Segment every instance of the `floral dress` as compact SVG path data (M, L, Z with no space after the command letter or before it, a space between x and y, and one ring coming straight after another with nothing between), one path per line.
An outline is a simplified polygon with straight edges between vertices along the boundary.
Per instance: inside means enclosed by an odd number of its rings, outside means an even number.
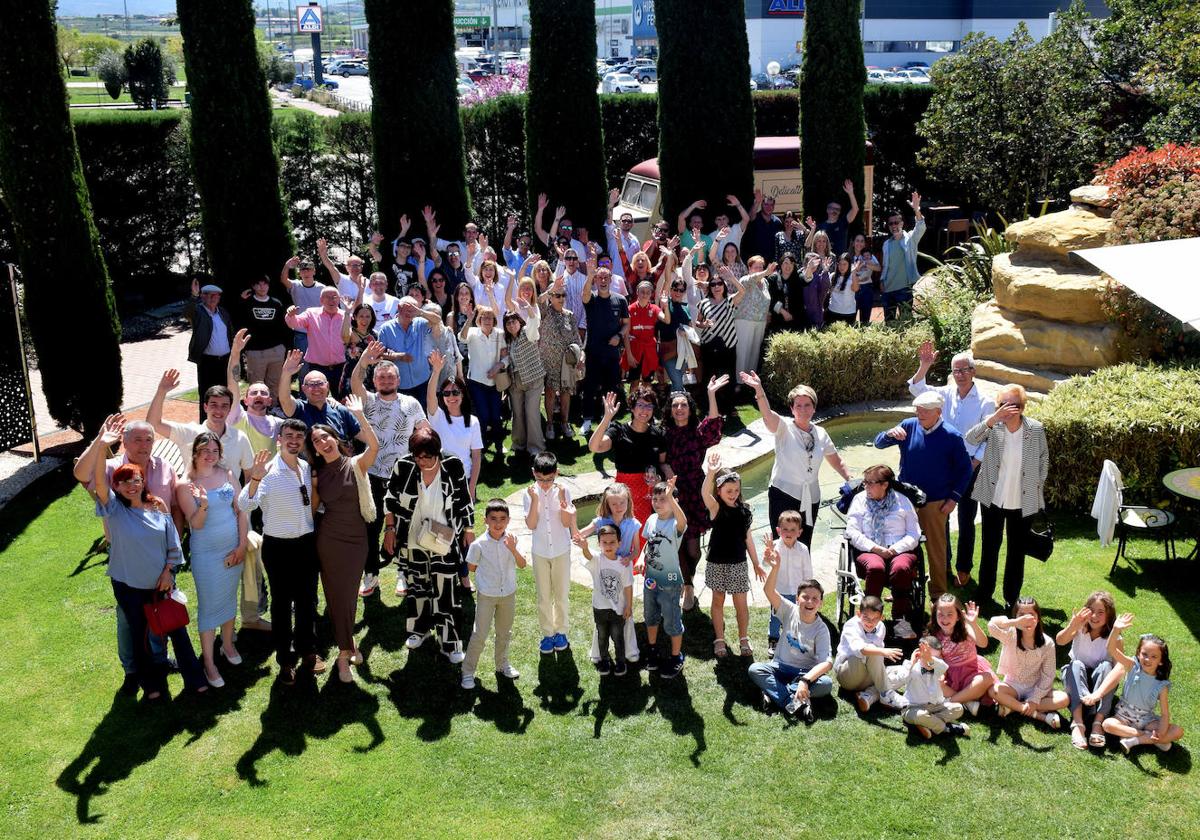
M676 474L680 505L687 518L687 528L683 538L697 538L709 529L711 522L700 491L703 480L702 464L706 450L720 441L723 427L723 417L717 416L712 418L706 417L697 424L689 424L681 427L669 421L664 427L667 440L667 463Z
M552 305L543 309L538 344L545 370L545 386L555 391L562 390L561 367L569 345L579 343L579 333L575 326L574 316L570 309L556 310Z

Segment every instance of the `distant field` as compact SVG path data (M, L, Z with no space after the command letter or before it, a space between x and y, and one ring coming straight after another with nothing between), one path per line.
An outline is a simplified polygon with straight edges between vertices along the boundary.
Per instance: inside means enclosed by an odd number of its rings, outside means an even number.
M121 95L115 100L110 97L103 87L95 88L68 88L70 104L101 104L128 103L133 102L127 91L122 91ZM184 85L171 86L169 93L169 98L175 100L182 100L184 93Z

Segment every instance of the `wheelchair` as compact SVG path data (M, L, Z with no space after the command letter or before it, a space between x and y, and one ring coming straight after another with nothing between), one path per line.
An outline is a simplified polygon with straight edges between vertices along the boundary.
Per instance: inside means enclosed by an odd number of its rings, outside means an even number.
M832 530L842 532L836 576L837 584L837 627L840 631L846 620L852 616L866 594L865 581L859 578L855 560L862 552L853 546L845 533L850 501L864 489L860 481L846 494L841 497L821 502L821 507L829 507L840 524L831 525ZM916 627L920 624L916 619L924 612L927 577L924 549L925 538L923 534L915 551L917 562L910 593L911 607L908 617L912 626ZM895 489L907 497L917 509L925 504L925 495L919 488L896 481Z

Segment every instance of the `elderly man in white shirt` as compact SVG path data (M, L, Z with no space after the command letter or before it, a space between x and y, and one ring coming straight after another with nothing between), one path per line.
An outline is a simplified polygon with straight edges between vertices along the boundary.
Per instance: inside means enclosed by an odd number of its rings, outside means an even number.
M910 499L893 489L895 477L890 467L878 464L865 470L863 482L865 491L854 498L850 506L845 536L859 553L855 560L856 570L866 581L866 595L881 597L885 583L892 588L893 600L894 635L898 638L913 639L916 635L907 619L912 607L912 583L918 567L916 552L920 539L920 525Z
M919 349L920 364L917 371L908 382L910 393L915 397L927 391L933 391L942 396L944 404L943 418L964 435L964 444L971 459L972 479L957 508L958 538L955 567L959 586L965 586L971 578L975 540L975 520L978 510L978 503L970 497L986 447L986 441L975 446L965 440L966 432L991 415L995 409L994 401L983 396L974 382L975 368L973 357L970 352L960 352L951 359L951 373L952 381L942 386L931 386L926 383L926 375L939 356L931 341L925 341ZM949 536L947 532L947 562L956 554L951 551Z
M250 511L261 507L263 514L263 539L261 553L271 586L271 633L280 670L278 680L285 685L295 684L297 659L302 656L304 667L315 674L325 671L325 663L317 653L315 630L318 570L312 504L312 479L310 465L299 456L304 449L307 427L302 421L293 418L283 421L279 434L279 452L273 458L266 450L256 453L252 467L247 471L248 481L239 494L238 505L241 510ZM293 609L295 616L294 650L292 626Z

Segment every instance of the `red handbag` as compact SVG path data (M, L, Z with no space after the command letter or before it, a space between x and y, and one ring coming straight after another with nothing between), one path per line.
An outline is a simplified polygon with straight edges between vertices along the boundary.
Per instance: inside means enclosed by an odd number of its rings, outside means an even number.
M173 631L187 626L190 620L186 606L170 597L170 593L156 592L151 601L144 604L144 610L148 625L148 631L163 638Z

